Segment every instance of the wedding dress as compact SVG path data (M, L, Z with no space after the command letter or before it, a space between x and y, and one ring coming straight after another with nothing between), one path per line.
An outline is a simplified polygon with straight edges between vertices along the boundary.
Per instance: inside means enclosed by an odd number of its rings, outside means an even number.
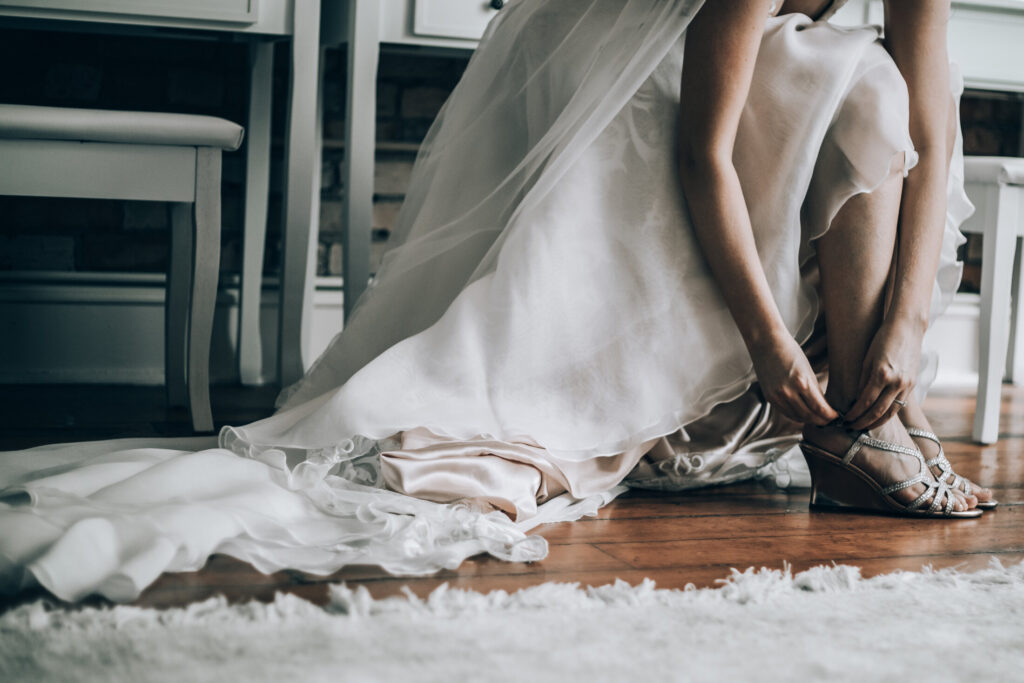
M346 326L298 384L283 392L278 413L254 424L225 428L218 439L112 441L44 447L0 455L0 584L12 591L35 581L66 601L97 593L114 600L132 600L162 572L196 570L216 551L238 557L265 573L287 567L324 575L350 564L376 564L395 574L427 574L484 551L508 560L539 560L547 553L544 538L524 533L537 525L591 514L630 485L680 489L773 474L784 481L799 429L777 414L759 395L749 356L694 238L674 163L678 105L679 83L686 26L702 4L697 0L511 0L497 16L422 146L396 232L397 242ZM734 153L761 260L785 323L810 350L818 317L813 243L847 199L915 166L906 86L873 27L846 29L796 14L768 19ZM958 226L972 209L964 193L959 136L948 182L948 214L931 312L933 320L947 305L959 281ZM935 368L926 362L919 385L926 387Z

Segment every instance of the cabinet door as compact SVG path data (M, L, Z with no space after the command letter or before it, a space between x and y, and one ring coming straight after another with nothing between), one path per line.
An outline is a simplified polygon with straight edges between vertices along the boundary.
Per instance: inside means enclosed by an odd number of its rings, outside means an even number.
M109 14L139 17L155 17L181 19L196 19L244 23L254 23L257 18L257 0L5 0L2 6L11 8Z
M488 23L498 10L494 9L491 0L407 0L415 3L413 33L417 35L450 38L480 40Z
M1008 91L1024 91L1024 3L1019 0L1012 2L992 0L985 2L954 2L949 27L949 57L960 65L967 87Z

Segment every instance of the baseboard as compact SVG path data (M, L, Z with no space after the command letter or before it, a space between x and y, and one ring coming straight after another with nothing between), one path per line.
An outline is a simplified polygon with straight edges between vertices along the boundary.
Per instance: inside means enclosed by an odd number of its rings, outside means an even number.
M980 296L976 294L960 293L955 296L953 301L943 316L936 320L925 336L924 343L925 349L938 354L938 372L931 389L942 391L947 390L963 391L976 388L978 379L978 330L980 314Z
M100 383L161 384L163 380L163 322L164 278L157 275L55 273L0 273L0 320L5 321L6 332L0 335L0 383ZM980 302L978 295L958 294L947 312L926 335L925 346L939 354L939 372L933 386L937 389L963 389L977 385L977 332ZM238 278L226 278L218 294L211 357L211 380L216 383L237 382ZM306 358L316 358L341 328L342 295L340 278L318 278L314 297L311 333L306 345ZM260 381L270 383L276 380L276 346L277 292L275 280L266 279L263 290L261 332L264 371Z
M0 336L0 383L95 383L162 384L164 380L164 278L160 275L48 273L0 273L0 317L6 329ZM225 279L218 292L211 349L211 381L215 383L237 383L238 277ZM313 322L310 338L306 340L305 357L312 360L324 349L342 326L342 295L340 278L318 278L313 303ZM269 277L264 283L261 305L262 383L276 382L277 334L277 282Z

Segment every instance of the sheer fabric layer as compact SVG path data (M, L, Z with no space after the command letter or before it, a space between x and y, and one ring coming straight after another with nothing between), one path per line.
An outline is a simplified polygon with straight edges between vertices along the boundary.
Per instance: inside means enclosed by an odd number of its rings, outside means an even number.
M219 444L74 444L0 456L0 575L9 590L35 580L64 600L97 593L129 601L162 572L197 570L214 551L234 555L267 572L287 567L324 575L349 564L377 564L396 574L430 573L483 551L508 560L541 559L547 550L543 538L524 534L538 524L590 514L624 489L614 483L632 469L633 482L658 486L706 485L748 475L784 450L788 432L751 390L750 361L694 243L671 157L682 35L699 2L657 0L513 0L493 26L431 134L416 170L401 221L405 243L393 252L349 325L271 419L223 432ZM737 158L762 258L790 330L806 340L817 318L811 240L848 195L869 189L913 158L900 79L872 29L844 31L791 16L770 20L749 106L743 115ZM957 157L950 181L950 213L934 313L952 292L956 227L967 209ZM392 486L428 489L439 504L385 490L385 476ZM831 140L841 152L822 162ZM438 473L476 489L437 480ZM446 457L456 464L432 471Z

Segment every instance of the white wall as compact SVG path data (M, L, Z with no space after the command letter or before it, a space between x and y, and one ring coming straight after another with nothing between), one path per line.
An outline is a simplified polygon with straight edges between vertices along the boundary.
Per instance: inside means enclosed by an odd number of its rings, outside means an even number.
M66 382L152 384L163 384L164 322L164 277L156 275L59 274L4 274L0 285L0 383L61 383ZM211 357L211 381L219 383L238 381L236 359L238 283L230 281L218 294ZM308 360L316 358L342 326L342 297L339 278L318 278ZM273 382L276 374L276 289L264 290L261 318L264 382Z
M111 383L156 384L163 383L163 276L75 274L63 273L15 276L4 274L0 295L0 383ZM935 388L963 388L977 385L977 331L979 304L977 295L961 294L926 336L926 346L940 353L940 369ZM212 382L236 382L238 378L235 358L237 315L237 289L229 281L218 296L211 361ZM313 324L307 363L320 354L341 327L342 295L338 278L319 278L314 303ZM268 289L264 292L261 323L265 382L274 382L276 359L276 290Z

